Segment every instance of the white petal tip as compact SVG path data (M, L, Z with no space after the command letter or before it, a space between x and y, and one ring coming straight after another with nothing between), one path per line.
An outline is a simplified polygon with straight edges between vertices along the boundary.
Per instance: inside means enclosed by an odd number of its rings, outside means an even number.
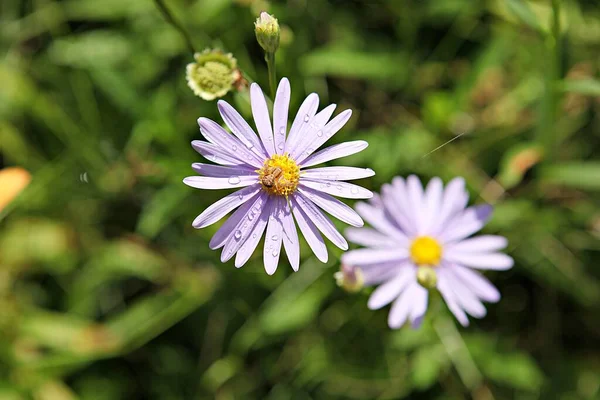
M276 272L277 268L278 267L272 268L272 269L266 266L265 265L265 270L268 275L272 275Z

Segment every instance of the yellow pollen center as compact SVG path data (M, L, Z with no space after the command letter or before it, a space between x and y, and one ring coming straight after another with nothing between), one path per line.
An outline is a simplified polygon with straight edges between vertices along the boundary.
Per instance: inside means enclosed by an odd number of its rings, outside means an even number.
M300 169L294 160L289 157L287 153L282 155L276 154L265 161L263 167L257 171L259 175L259 181L266 192L271 195L287 196L293 193L296 189L298 185L300 174Z
M419 266L436 266L439 264L442 254L442 246L434 239L427 236L421 236L414 240L410 248L410 255L413 262Z

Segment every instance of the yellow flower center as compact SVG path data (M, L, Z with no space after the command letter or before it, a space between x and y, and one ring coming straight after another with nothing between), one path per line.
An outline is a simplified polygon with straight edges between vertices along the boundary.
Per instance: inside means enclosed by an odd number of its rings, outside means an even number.
M410 255L413 262L419 266L436 266L439 264L442 254L442 246L433 238L426 236L421 236L414 240L410 248Z
M296 162L285 153L284 155L275 154L271 158L266 160L262 168L257 171L259 175L259 181L266 192L272 195L287 196L294 192L298 185L300 174L300 169Z

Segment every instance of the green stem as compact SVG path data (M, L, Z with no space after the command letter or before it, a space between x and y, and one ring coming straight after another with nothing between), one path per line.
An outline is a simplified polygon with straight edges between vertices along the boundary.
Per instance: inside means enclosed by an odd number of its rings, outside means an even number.
M173 26L184 38L186 42L188 48L192 53L192 54L196 53L193 43L189 34L179 22L175 19L173 15L166 6L162 0L154 0L157 7L167 22Z
M276 77L275 56L275 52L266 52L265 58L267 65L269 77L269 81L271 96L274 102L276 90Z

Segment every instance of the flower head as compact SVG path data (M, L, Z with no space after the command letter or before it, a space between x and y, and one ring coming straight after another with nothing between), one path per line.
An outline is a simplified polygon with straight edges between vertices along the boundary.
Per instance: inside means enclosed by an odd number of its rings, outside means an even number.
M255 32L257 40L265 52L269 53L273 53L278 49L280 38L280 29L278 20L266 12L261 12L255 23Z
M241 78L241 74L237 67L237 60L230 54L226 54L218 50L207 49L201 53L194 54L195 62L187 65L186 70L186 78L188 85L198 97L209 101L223 96L229 92Z
M203 156L218 165L199 163L192 164L193 169L201 175L184 178L184 184L201 189L223 189L244 188L225 197L209 207L193 221L193 226L199 229L215 223L230 212L237 209L212 238L209 245L213 249L223 248L220 261L225 262L235 256L235 267L242 267L251 256L266 229L263 257L266 273L273 274L276 270L282 245L294 270L299 268L299 245L296 223L318 259L326 263L328 256L322 234L344 251L348 248L347 242L321 210L353 226L363 226L363 221L354 210L332 196L363 199L372 197L371 191L344 181L365 178L375 174L368 168L338 167L307 168L321 163L360 152L368 146L363 140L338 144L315 151L345 125L351 115L351 110L345 110L330 120L336 105L330 105L317 113L320 98L314 93L309 95L302 104L288 132L288 111L291 92L288 80L283 78L277 90L271 120L263 92L257 84L252 84L250 91L252 111L258 135L234 108L225 101L218 101L219 112L233 134L229 134L218 123L206 118L199 118L200 131L209 142L193 141L191 146Z
M462 325L469 325L467 314L481 319L487 312L481 301L496 302L501 298L498 290L486 279L473 269L507 270L513 266L512 258L498 251L507 246L507 240L503 236L487 235L470 237L484 226L491 214L492 208L486 204L467 208L468 197L463 178L455 178L444 188L441 179L433 178L424 189L417 176L410 176L405 180L397 176L390 184L383 185L381 195L377 195L368 203L360 202L354 208L373 228L348 228L345 233L349 240L367 248L349 251L341 257L344 264L361 270L364 285L379 285L372 294L368 303L369 309L378 309L393 302L388 319L389 327L399 328L409 319L414 327L418 327L427 309L428 301L428 290L436 288L440 292L450 310Z

